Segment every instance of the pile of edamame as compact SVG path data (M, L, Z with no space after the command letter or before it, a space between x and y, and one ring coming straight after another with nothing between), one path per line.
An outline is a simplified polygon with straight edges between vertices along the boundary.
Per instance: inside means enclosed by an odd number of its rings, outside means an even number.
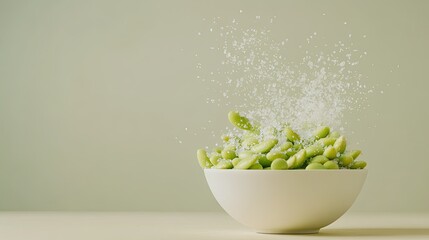
M245 131L242 135L238 136L225 135L221 137L224 142L223 147L216 147L209 155L205 149L199 149L197 152L197 158L201 168L227 169L274 170L301 169L311 170L330 169L363 169L368 164L364 161L356 160L361 153L359 150L346 151L346 138L335 131L331 132L330 128L326 126L317 127L311 137L303 140L290 126L286 125L280 129L272 128L271 130L276 133L275 137L268 137L261 133L261 128L256 124L252 125L249 119L241 115L238 112L232 111L228 115L229 121L237 128Z

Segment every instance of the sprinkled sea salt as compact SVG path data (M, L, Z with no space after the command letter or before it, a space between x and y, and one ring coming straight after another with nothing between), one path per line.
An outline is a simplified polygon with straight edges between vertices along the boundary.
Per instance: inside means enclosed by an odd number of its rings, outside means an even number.
M344 113L348 111L361 111L366 105L367 95L374 92L374 88L361 83L362 74L357 71L358 60L367 53L354 48L351 40L353 35L349 34L347 40L319 45L312 45L310 39L319 34L315 31L309 36L305 48L301 45L297 45L302 57L291 59L285 54L290 46L285 44L288 40L277 41L271 35L271 29L240 26L242 25L234 18L231 25L222 26L214 36L219 46L209 48L223 56L216 70L207 68L205 71L211 79L210 83L221 87L222 91L217 93L215 97L207 98L207 102L227 106L232 110L237 110L251 120L256 121L267 128L262 129L262 136L266 137L273 134L272 127L279 129L288 124L304 137L309 135L317 125L328 125L335 130L343 130L347 123L343 121ZM233 128L228 128L228 133L236 135L240 133ZM231 99L240 99L233 104ZM255 19L262 19L259 15ZM273 20L268 18L266 22Z

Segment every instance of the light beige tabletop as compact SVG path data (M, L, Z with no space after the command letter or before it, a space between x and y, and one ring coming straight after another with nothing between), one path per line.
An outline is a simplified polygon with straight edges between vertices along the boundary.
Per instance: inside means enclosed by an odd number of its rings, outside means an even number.
M196 239L200 240L209 239L256 239L260 240L267 239L429 239L429 214L346 214L336 222L321 230L319 234L293 235L260 234L242 226L223 213L193 213L183 212L169 213L139 212L80 212L76 213L66 212L0 212L0 239L9 240L66 240L70 239L79 240L90 240L111 239L130 240L185 239L189 240Z

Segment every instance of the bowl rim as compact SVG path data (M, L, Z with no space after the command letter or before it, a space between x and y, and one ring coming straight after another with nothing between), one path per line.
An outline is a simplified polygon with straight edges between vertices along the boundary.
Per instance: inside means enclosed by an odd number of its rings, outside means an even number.
M277 170L273 170L253 169L219 169L205 168L204 171L223 172L368 172L368 169L316 169L312 170L300 169L293 169Z

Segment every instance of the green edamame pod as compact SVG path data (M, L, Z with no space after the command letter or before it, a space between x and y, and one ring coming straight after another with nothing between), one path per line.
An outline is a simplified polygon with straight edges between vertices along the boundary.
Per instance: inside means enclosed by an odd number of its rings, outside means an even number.
M225 135L225 134L221 136L221 139L225 142L229 142L231 138L231 136L227 135Z
M231 161L234 167L243 159L240 158L235 158Z
M327 162L328 160L329 162L329 159L323 155L319 155L314 157L310 160L310 163L315 163L315 162L323 164Z
M271 167L265 167L264 170L271 170Z
M286 151L286 155L290 157L294 155L301 150L303 146L301 145L303 144L294 144L296 145L292 145L294 146Z
M339 159L339 163L343 166L349 166L353 161L353 157L349 155L345 154L344 154L340 156Z
M259 156L258 161L264 168L272 166L271 165L272 161L267 159L266 155L262 154L260 155Z
M258 139L253 137L249 137L249 138L244 139L242 143L242 146L246 148L249 148L259 143Z
M346 148L346 140L344 136L340 136L335 142L333 146L334 146L334 147L337 151L337 152L341 153L345 153L344 152Z
M292 149L298 151L302 149L303 149L303 145L298 143L297 143L293 145Z
M233 158L237 157L234 149L228 148L226 148L221 152L222 158L230 160L235 159Z
M317 143L321 144L323 146L329 146L334 144L337 138L327 137L326 138L322 138L317 141Z
M219 153L220 154L223 149L220 147L214 147L213 150L213 152Z
M323 153L323 155L327 157L329 159L333 159L337 157L337 150L332 146L328 146Z
M269 151L271 152L267 153L266 157L267 159L272 161L278 158L281 158L286 159L286 155L287 156L285 153L277 151Z
M354 158L352 159L356 159L361 153L361 150L353 150L349 152L349 156L350 155Z
M254 155L247 157L243 159L239 162L237 164L235 167L237 169L246 169L250 168L253 164L255 164L258 159L258 157L257 155Z
M258 170L262 170L263 168L264 167L260 164L258 163L256 163L252 165L251 166L249 169Z
M238 157L242 159L252 155L255 154L251 151L243 151L239 153L238 156Z
M249 119L245 118L247 117L241 116L238 112L232 111L228 113L228 118L231 123L238 128L249 131L253 129L252 125L250 123Z
M311 163L304 169L309 170L318 170L325 169L325 168L322 164L318 163Z
M283 170L288 169L288 165L285 159L279 158L277 159L276 159L272 162L271 167L272 170Z
M318 144L313 144L315 145L311 145L306 148L305 148L307 156L305 157L309 158L313 157L317 155L323 154L323 150L324 151L322 146Z
M230 160L222 159L221 159L215 167L217 169L232 169L233 167L233 165Z
M295 142L300 140L300 136L289 127L285 127L284 131L287 139L291 142Z
M339 169L339 167L337 163L338 162L332 161L328 161L324 163L323 166L327 169Z
M340 137L340 133L337 131L333 131L335 132L332 132L327 136L332 138L336 138Z
M209 160L213 165L217 165L220 158L221 158L221 154L220 154L216 152L215 152L213 153L212 153L209 159Z
M286 155L289 157L292 157L294 155L298 152L298 150L288 149L290 150L286 151Z
M351 164L350 168L353 169L364 169L366 167L367 163L364 161L355 161Z
M270 139L253 146L251 150L256 153L266 153L270 151L278 142L278 140L276 139Z
M296 155L291 156L287 161L286 161L288 165L288 169L292 169L296 168L296 164L297 160Z
M307 154L305 149L300 150L296 155L293 155L297 157L296 158L295 168L301 168L305 162L305 161L307 158Z
M319 139L324 138L328 135L330 131L329 127L326 126L322 126L318 128L314 133L314 135L315 139Z
M197 152L197 158L199 163L202 168L211 168L213 166L209 159L205 150L203 149L198 149Z
M293 147L293 143L289 142L286 142L282 144L279 148L279 150L284 152L288 150L292 147Z

